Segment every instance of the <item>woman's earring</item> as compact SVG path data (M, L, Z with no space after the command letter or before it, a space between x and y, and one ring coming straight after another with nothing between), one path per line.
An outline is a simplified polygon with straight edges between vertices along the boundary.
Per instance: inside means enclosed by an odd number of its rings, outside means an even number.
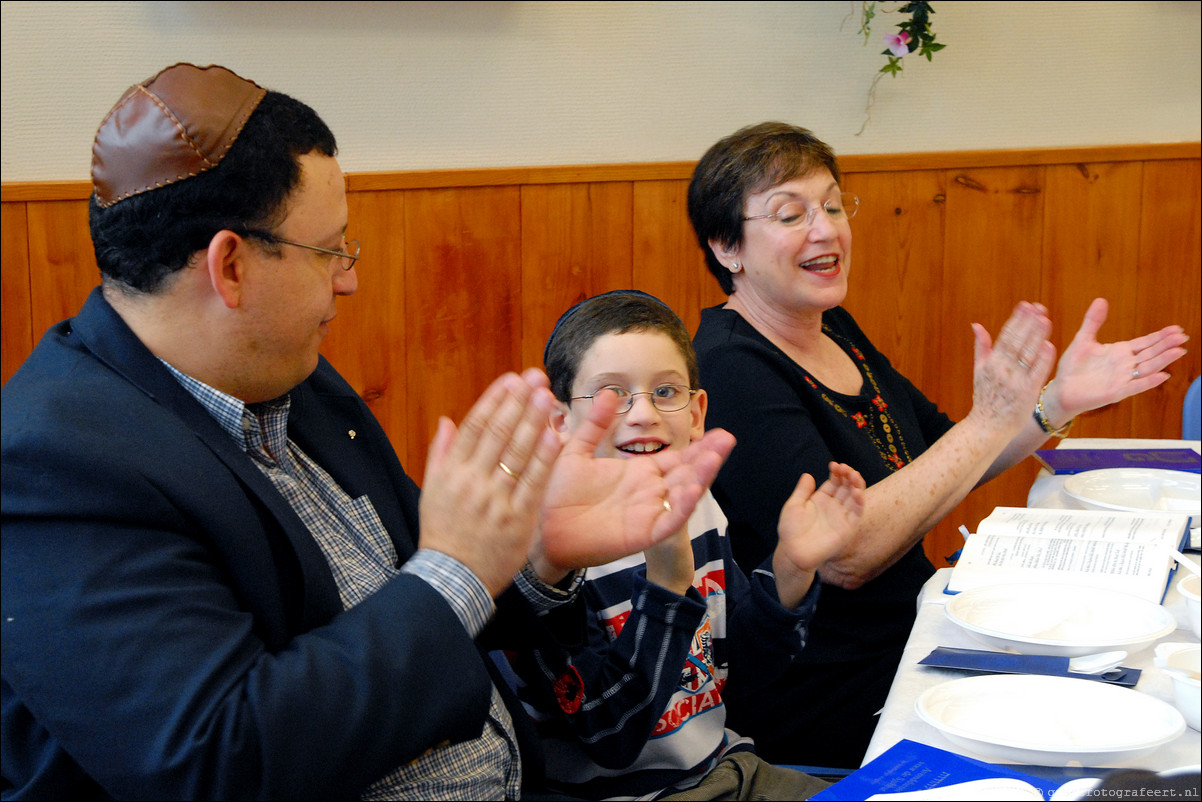
M741 265L737 262L733 262L731 268L731 273L739 273L742 269Z

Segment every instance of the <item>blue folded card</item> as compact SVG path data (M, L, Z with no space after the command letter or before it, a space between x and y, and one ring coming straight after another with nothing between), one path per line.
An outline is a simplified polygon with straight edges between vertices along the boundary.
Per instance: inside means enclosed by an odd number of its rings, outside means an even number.
M1054 474L1073 474L1094 470L1116 468L1151 468L1198 473L1202 472L1202 455L1190 448L1174 449L1085 449L1061 448L1057 449L1040 449L1035 452L1036 458Z
M1088 674L1069 671L1069 656L1030 655L947 647L938 647L917 664L941 668L959 669L984 673L1005 673L1059 676L1097 681L1125 687L1135 687L1140 677L1142 670L1120 666L1099 674Z
M876 794L915 792L980 780L1001 780L1018 781L1029 790L1030 798L1049 799L1064 781L1044 778L1019 771L1014 767L991 764L913 741L904 739L844 779L812 796L810 800L866 800ZM1024 798L1016 795L1009 798Z

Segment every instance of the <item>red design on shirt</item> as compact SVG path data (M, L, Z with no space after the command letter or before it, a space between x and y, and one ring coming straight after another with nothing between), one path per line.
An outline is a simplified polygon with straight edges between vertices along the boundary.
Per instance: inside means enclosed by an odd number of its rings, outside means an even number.
M553 691L561 709L566 714L570 715L578 711L583 701L583 682L575 667L570 666L553 682Z
M609 635L611 639L616 639L623 629L630 615L630 610L628 609L619 614L607 619L602 619L602 623L606 626Z
M863 428L867 425L867 421L862 413L857 412L851 415L852 419L856 422L857 428Z

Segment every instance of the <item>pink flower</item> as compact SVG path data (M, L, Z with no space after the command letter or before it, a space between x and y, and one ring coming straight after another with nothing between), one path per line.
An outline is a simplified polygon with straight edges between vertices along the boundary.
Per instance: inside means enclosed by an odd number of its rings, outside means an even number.
M896 57L900 58L904 56L909 52L908 43L911 38L907 32L902 31L897 34L887 34L883 37L889 51Z

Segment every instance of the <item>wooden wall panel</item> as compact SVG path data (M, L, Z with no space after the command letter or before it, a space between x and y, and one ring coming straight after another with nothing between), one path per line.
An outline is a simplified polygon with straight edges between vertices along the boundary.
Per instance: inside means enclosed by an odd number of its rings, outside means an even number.
M1202 261L1202 185L1199 160L1190 160L1148 162L1144 168L1144 180L1139 204L1140 236L1139 259L1132 268L1138 273L1134 330L1141 333L1174 323L1184 326L1192 341L1186 344L1189 352L1178 364L1170 368L1171 378L1160 388L1130 400L1131 430L1139 437L1180 437L1183 398L1190 380L1202 373L1202 343L1198 338L1202 325ZM1134 224L1135 210L1129 206L1123 219ZM1135 203L1133 195L1124 199Z
M0 296L3 300L3 310L0 316L0 382L6 382L33 349L35 335L32 320L29 260L29 243L27 233L27 211L25 203L5 203L0 206L0 224L4 233L0 240Z
M338 300L338 313L322 351L365 400L390 436L394 448L403 458L406 453L409 388L407 375L406 292L404 273L406 261L404 227L405 192L368 192L348 195L349 219L348 238L361 240L361 257L355 268L359 286L353 296Z
M949 172L947 179L947 221L943 269L944 304L928 311L942 319L941 341L926 346L937 353L942 376L933 397L952 419L962 419L972 407L974 340L971 324L978 321L995 337L1018 301L1030 298L1040 285L1040 264L1043 200L1043 167L1009 167ZM1035 469L1026 462L970 494L927 538L927 551L937 566L962 543L956 527L966 525L971 531L997 505L1024 506Z
M953 172L947 182L947 221L943 278L945 301L942 308L929 310L943 318L943 339L938 348L943 375L938 392L942 407L957 420L972 408L971 384L962 378L973 374L973 341L971 323L980 323L995 336L1017 303L1039 291L1044 169L1019 167Z
M441 415L459 422L485 388L500 374L519 367L521 328L521 247L514 233L520 231L520 191L516 186L407 191L404 214L405 251L403 284L406 298L405 334L409 407L404 465L418 482L424 472L426 452Z
M1138 261L1140 235L1138 218L1132 214L1131 199L1141 196L1142 165L1138 163L1120 164L1079 164L1047 167L1046 220L1043 253L1042 291L1037 299L1047 304L1054 325L1052 341L1057 345L1059 359L1080 327L1085 313L1095 296L1107 298L1109 306L1108 320L1098 335L1106 340L1128 339L1142 334L1136 315L1138 273L1134 268ZM1131 436L1131 404L1120 404L1085 415L1073 425L1072 435L1106 437Z
M603 291L631 287L633 242L632 221L632 183L625 181L589 184L526 185L521 189L521 367L541 367L545 343L560 315L575 303Z
M32 324L36 339L53 324L74 314L99 281L99 274L90 240L86 201L53 201L28 204L28 224L30 284L32 303Z
M945 294L943 277L946 218L946 174L940 170L908 173L873 173L845 176L844 187L861 198L861 208L852 222L853 247L848 297L844 304L881 352L928 397L942 401L943 365L938 347L943 335ZM925 545L930 559L938 565L957 548L954 519L950 517L943 528L951 533L953 544L943 544L949 538L939 529L927 536ZM971 374L959 378L966 384L971 382ZM914 347L923 342L929 347Z
M1195 339L1165 386L1084 418L1074 435L1178 437L1184 388L1200 370L1200 205L1199 146L1179 145L847 157L844 161L845 187L861 196L862 208L853 224L854 254L848 309L892 362L953 417L963 416L971 406L973 320L996 333L1018 299L1041 300L1051 308L1057 346L1066 346L1091 298L1104 294L1112 304L1102 339L1123 339L1176 322ZM502 372L541 363L542 344L556 318L573 302L598 292L630 285L662 297L695 330L702 309L726 300L705 265L687 218L685 196L691 164L673 163L348 175L351 235L364 242L357 294L343 300L323 350L371 405L411 475L419 482L438 415L460 420L486 385ZM87 183L3 186L3 376L5 380L47 327L74 312L98 278L87 230ZM973 526L997 504L1022 504L1036 467L1031 459L973 494L927 537L927 551L937 565L959 545L958 524Z
M704 256L698 245L687 215L687 181L679 180L642 181L635 185L633 199L634 251L633 288L647 292L661 299L677 312L690 332L694 332L700 321L700 309L726 302L726 296L705 266Z
M937 312L944 306L943 261L946 197L943 172L923 171L905 174L877 173L847 176L843 184L861 198L860 210L852 221L853 243L848 297L844 304L880 351L922 391L936 398L941 374L938 353L931 348L913 348L914 342L939 343L943 317Z

